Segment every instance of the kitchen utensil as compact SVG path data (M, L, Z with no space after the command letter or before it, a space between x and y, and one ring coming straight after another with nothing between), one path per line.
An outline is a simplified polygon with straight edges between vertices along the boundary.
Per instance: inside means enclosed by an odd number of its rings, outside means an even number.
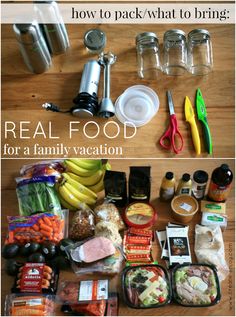
M112 100L110 98L110 66L116 62L116 57L117 56L110 52L108 53L101 53L98 60L99 64L103 66L104 68L104 82L103 97L101 101L100 106L98 113L98 116L105 118L109 118L113 116L114 116L115 110Z
M168 104L169 108L170 116L170 121L169 125L167 129L163 135L160 140L160 144L164 149L169 150L173 149L176 154L178 154L182 151L183 147L183 139L181 134L178 128L178 124L174 109L174 106L171 93L170 91L167 91ZM180 142L180 144L178 148L176 144L176 142L178 138Z
M186 95L185 100L185 115L186 121L190 124L192 137L195 150L198 155L201 153L201 146L199 134L197 126L195 119L195 116L193 108L189 98Z
M210 129L208 124L206 107L205 104L204 100L202 96L201 90L198 87L196 94L196 104L198 120L201 121L203 128L204 134L205 144L207 148L207 152L210 154L212 154L213 150L212 139Z

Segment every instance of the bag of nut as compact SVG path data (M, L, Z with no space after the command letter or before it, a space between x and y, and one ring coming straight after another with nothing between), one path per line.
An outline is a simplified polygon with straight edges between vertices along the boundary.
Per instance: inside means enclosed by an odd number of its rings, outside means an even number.
M69 234L70 238L74 240L83 240L94 235L95 224L94 221L94 215L91 209L83 209L76 211L72 219L72 222Z

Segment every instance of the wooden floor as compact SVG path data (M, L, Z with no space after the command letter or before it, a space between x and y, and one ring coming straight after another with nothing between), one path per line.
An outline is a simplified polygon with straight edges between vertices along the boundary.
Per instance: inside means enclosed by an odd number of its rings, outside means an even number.
M235 306L234 300L235 286L234 282L235 278L235 256L234 252L235 248L235 229L234 220L235 200L234 202L235 193L233 188L227 201L228 226L223 235L225 248L226 259L230 269L230 273L227 278L221 285L222 298L220 303L215 306L207 308L187 308L173 303L164 307L157 309L136 310L128 308L122 300L120 284L120 276L114 277L111 281L111 290L120 292L120 300L119 315L140 316L144 315L153 316L161 315L166 316L222 316L235 315ZM155 229L164 229L168 221L175 221L171 217L170 205L167 203L161 203L158 198L161 180L166 171L173 171L177 180L186 172L192 175L195 170L200 169L206 170L210 176L212 170L224 162L227 163L234 172L234 160L209 160L205 159L199 160L162 160L110 160L113 170L125 171L128 178L129 166L134 165L151 165L152 188L151 202L157 210L158 218L155 225ZM2 238L4 242L7 226L6 215L18 215L18 207L15 189L15 183L14 178L18 176L20 167L24 164L28 163L32 163L32 160L2 160ZM10 289L14 279L8 276L4 272L4 259L2 262L2 309L6 293L10 293ZM193 247L194 243L194 228L196 223L200 223L201 214L199 211L195 216L190 224L190 229L189 236L193 261L195 261L194 251ZM62 271L60 275L60 281L66 279L75 280L75 275L70 271ZM160 264L164 264L160 258L161 251L159 246L155 241L157 254L156 259ZM56 315L60 315L59 307Z
M135 36L139 33L145 31L152 31L158 34L162 46L164 31L173 28L180 28L179 25L162 24L150 25L100 25L99 27L107 33L107 49L117 54L117 63L111 67L111 95L114 102L126 88L133 85L144 84L154 89L160 98L160 108L156 116L146 125L138 129L137 133L133 139L123 139L123 125L119 122L121 133L117 138L109 139L103 133L104 124L108 121L101 119L95 119L99 124L101 131L97 139L87 139L82 132L85 121L67 114L62 114L47 112L40 107L44 102L53 102L65 110L72 106L72 100L78 93L83 66L89 59L98 58L87 53L83 45L83 36L86 30L99 25L68 25L68 29L71 47L67 54L53 57L53 66L47 73L36 75L29 73L22 60L12 29L11 25L2 25L2 121L14 121L16 125L17 138L10 137L5 140L4 125L2 131L2 143L19 147L19 121L31 121L28 125L23 127L31 129L25 135L30 136L30 139L20 139L21 148L27 145L31 149L29 157L36 156L32 149L34 142L42 146L51 147L60 144L68 146L88 146L93 147L99 144L105 144L109 147L122 147L122 152L118 157L140 158L151 158L176 157L174 153L163 150L159 145L159 139L168 126L169 118L166 100L166 91L171 89L173 97L180 130L184 138L184 149L178 157L196 157L191 138L189 125L185 122L184 109L184 99L187 94L194 104L196 89L200 87L206 103L208 118L213 140L213 157L233 158L235 146L234 141L234 121L235 111L234 104L235 76L234 59L234 25L198 25L197 28L207 28L210 32L212 37L214 58L214 71L207 76L193 76L189 74L178 77L171 77L163 74L155 81L142 80L138 78L136 61ZM42 137L32 138L38 121L41 121L43 127L47 134L50 121L52 125L52 134L60 139L51 139ZM68 129L70 121L81 121L79 127L80 131L69 138ZM180 27L187 33L196 27L196 25L184 25ZM202 157L209 157L203 147ZM102 82L100 82L99 98L102 94ZM94 126L88 129L88 133L94 133ZM108 134L114 133L113 129L107 129ZM200 133L202 135L202 127L198 124ZM102 155L108 157L117 157L116 155ZM69 156L74 156L74 152L69 152ZM19 157L23 156L23 151L20 151ZM36 154L40 157L45 157L45 155Z

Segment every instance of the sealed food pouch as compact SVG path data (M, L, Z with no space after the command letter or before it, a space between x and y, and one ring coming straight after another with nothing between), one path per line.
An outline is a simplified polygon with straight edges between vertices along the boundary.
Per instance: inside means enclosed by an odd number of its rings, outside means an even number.
M221 228L218 226L202 226L197 224L195 227L195 242L194 249L197 259L199 263L211 264L215 265L218 271L218 276L220 281L222 281L226 278L229 273L229 268L226 262L225 258L224 243Z
M53 295L34 294L34 295L28 294L30 295L24 294L11 294L6 296L5 303L5 308L4 315L7 316L55 316L55 296Z
M61 205L54 186L56 180L55 176L38 176L40 177L35 177L18 182L16 191L18 200L20 215L25 216L29 216L36 212L50 212L56 214L60 213L61 209Z
M94 232L95 225L94 222L94 215L91 209L86 208L84 209L77 210L73 217L71 226L69 234L70 238L74 240L83 240L89 237L93 236Z

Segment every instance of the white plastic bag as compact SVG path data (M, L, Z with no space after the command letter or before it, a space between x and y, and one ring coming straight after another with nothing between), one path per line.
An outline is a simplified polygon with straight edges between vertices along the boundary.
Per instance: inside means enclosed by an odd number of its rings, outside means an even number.
M225 259L224 243L221 228L218 226L202 226L197 224L195 227L195 244L194 249L198 262L201 263L211 264L215 265L218 271L219 280L222 281L226 278L229 272L229 269Z

